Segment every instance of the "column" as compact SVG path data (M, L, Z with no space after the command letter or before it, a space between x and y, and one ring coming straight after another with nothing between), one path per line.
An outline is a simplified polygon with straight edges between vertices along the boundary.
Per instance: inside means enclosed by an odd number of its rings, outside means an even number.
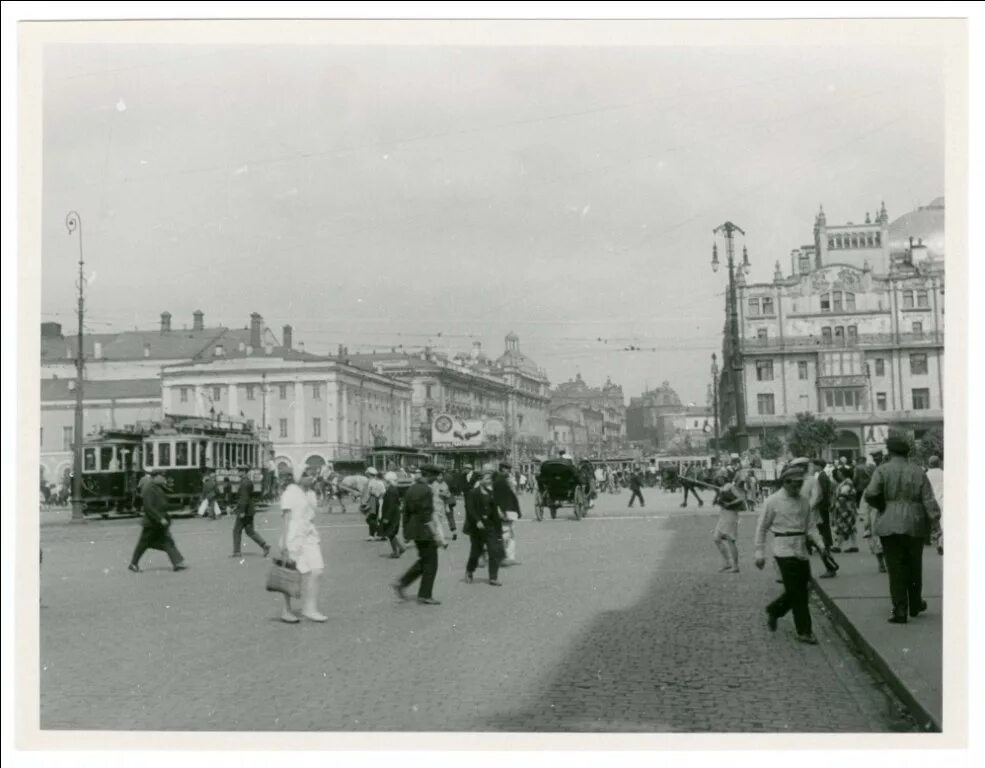
M331 379L326 378L322 383L325 390L325 407L323 417L323 425L322 432L323 440L328 443L336 443L338 440L337 428L335 423L337 400L337 396L335 384Z
M340 399L339 412L339 439L341 443L348 444L349 441L347 389L344 384L340 383L338 389Z
M295 438L293 442L298 443L303 443L307 442L306 438L305 423L305 410L304 387L303 382L295 380L294 426Z
M205 390L204 386L200 384L196 384L193 391L194 403L194 415L201 417L206 415L207 411L205 407Z
M269 427L272 420L271 411L271 391L272 385L265 380L262 383L262 421L267 422L260 425L263 429ZM263 460L267 460L265 456Z
M228 406L227 417L235 419L239 418L238 387L234 381L227 381L226 383L228 394Z

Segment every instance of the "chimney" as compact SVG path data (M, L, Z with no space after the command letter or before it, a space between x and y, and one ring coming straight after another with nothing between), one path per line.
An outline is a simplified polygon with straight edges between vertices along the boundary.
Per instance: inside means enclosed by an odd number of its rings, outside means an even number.
M102 359L102 346L101 342L96 341L98 342L94 342L94 350L93 354L95 359Z
M204 314L202 310L196 310L193 314L193 331L200 331L204 330Z
M292 348L293 342L293 330L290 324L283 325L282 342L283 347L289 350Z
M171 314L166 311L161 314L160 318L161 322L161 333L166 333L171 331Z
M250 314L250 344L254 347L260 347L262 344L262 316L258 313L255 312Z
M41 325L41 338L62 338L62 327L60 323L54 322L43 322Z
M216 344L214 348L214 357L224 357L224 348L222 344Z

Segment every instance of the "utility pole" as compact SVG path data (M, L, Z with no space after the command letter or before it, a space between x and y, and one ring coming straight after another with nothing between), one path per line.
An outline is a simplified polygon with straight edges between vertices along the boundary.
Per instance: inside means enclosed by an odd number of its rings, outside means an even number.
M717 362L717 355L712 352L712 365L711 369L713 385L713 421L715 448L716 453L720 451L719 440L720 440L719 429L719 417L718 388L719 370Z
M84 325L84 291L85 285L81 219L77 211L70 211L66 217L65 223L70 236L77 231L79 248L78 275L78 328L76 358L75 405L73 443L73 474L71 507L72 507L71 519L75 522L84 521L82 494L83 446L83 393L84 371L84 347L83 343Z

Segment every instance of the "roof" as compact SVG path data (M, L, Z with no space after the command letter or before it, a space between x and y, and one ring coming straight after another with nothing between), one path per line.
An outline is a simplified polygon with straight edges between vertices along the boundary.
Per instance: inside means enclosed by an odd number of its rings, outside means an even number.
M889 225L889 253L903 253L908 249L911 236L914 243L921 239L928 250L929 255L943 260L945 252L945 214L944 197L938 197L928 205L918 208L899 217Z
M84 400L130 399L161 399L161 382L159 378L150 379L102 380L85 380L83 390ZM65 401L74 401L76 395L74 389L69 389L69 383L75 379L42 379L41 383L40 402Z
M544 379L544 375L538 365L530 358L518 350L508 350L497 359L496 363L501 366L506 367L513 367L532 377L540 379Z
M95 359L95 343L101 344L99 359L111 361L131 361L147 359L200 359L211 357L216 345L223 345L227 354L237 349L240 344L248 345L251 340L251 332L249 328L235 329L224 327L215 327L199 330L143 331L139 330L105 334L84 334L83 339L83 351L86 359ZM60 337L41 336L41 363L72 360L77 353L77 335ZM262 340L276 344L276 338L266 329Z

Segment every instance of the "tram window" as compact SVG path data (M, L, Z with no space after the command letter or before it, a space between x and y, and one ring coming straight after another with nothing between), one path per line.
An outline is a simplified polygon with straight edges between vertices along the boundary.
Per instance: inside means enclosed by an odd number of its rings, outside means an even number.
M91 448L84 449L84 471L92 472L96 470L96 454L95 449Z
M162 467L171 467L171 447L170 443L160 442L162 443L158 443L158 449L157 466Z
M198 466L198 443L193 440L190 444L191 453L190 460L190 466Z
M100 459L99 468L103 471L114 471L114 448L111 446L104 446L99 449Z
M175 445L175 466L182 467L189 466L189 456L188 441L178 441Z

